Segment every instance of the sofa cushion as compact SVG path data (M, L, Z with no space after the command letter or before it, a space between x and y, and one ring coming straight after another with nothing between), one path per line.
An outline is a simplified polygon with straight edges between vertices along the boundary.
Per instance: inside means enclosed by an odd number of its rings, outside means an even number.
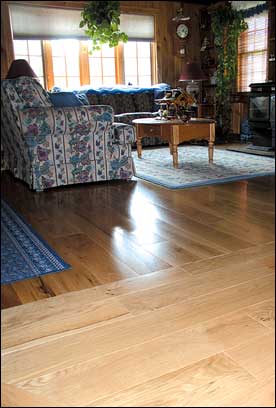
M56 107L71 107L82 106L83 104L73 92L52 92L54 93L49 93L49 96L53 105Z
M127 94L128 93L124 94L118 94L117 96L118 100L117 107L117 114L132 112L135 112L136 110L134 99L135 95L131 93Z
M154 96L153 92L145 92L141 93L138 93L134 95L134 99L135 111L138 112L152 112L154 109Z
M88 100L90 105L98 105L99 103L99 101L98 94L86 94L86 96Z
M133 100L133 95L131 94L99 94L98 97L98 103L102 105L110 105L114 108L114 113L117 114L129 112L135 112L135 108Z
M98 104L101 105L107 105L112 106L115 114L116 112L116 104L115 95L109 94L99 94L98 97Z
M85 93L75 93L75 95L78 99L80 101L81 105L85 105L85 106L90 104L88 99Z

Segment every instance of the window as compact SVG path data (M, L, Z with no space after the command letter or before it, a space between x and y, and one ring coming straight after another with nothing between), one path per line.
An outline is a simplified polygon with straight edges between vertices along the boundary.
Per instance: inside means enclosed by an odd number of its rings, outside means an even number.
M248 24L248 29L240 35L238 46L238 64L237 87L238 92L245 92L250 91L249 85L252 83L264 82L266 80L267 72L267 44L268 22L268 14L267 11L258 15L245 19Z
M77 88L81 85L91 84L93 86L111 86L115 84L130 84L138 86L149 86L156 80L152 74L153 59L152 55L153 43L148 41L132 41L122 44L115 48L111 48L107 45L103 45L100 51L95 51L90 55L91 42L88 40L66 39L59 40L14 40L15 54L15 59L22 58L27 59L32 68L39 78L45 88L52 89L53 85L63 88Z
M89 64L90 84L97 86L102 85L112 85L116 84L116 79L115 56L115 52L114 48L111 48L107 45L103 45L101 51L94 51L92 55L89 55ZM88 43L88 50L90 50L91 46L90 40Z
M72 88L80 86L80 78L79 55L79 40L52 40L50 42L52 54L53 73L54 85L63 88Z
M37 7L33 5L18 4L22 2L9 2L13 32L13 36L17 45L16 58L26 56L32 67L39 77L45 79L45 87L51 89L54 85L62 87L77 87L81 85L91 84L95 86L132 83L134 85L147 86L156 81L156 47L154 43L155 33L155 19L154 15L130 14L120 14L120 29L128 35L129 42L125 44L120 44L114 49L104 45L100 51L89 55L89 39L84 30L78 26L81 16L81 10L68 8L61 9L49 7ZM32 44L39 49L39 54L31 50Z
M146 86L150 86L152 82L151 73L151 42L141 42L129 41L128 43L124 44L123 48L124 58L124 80L125 84L129 83L133 85Z
M33 70L38 76L38 78L43 86L45 86L44 76L43 63L42 50L42 46L41 41L37 40L14 40L14 47L15 59L24 59L28 61L31 66Z

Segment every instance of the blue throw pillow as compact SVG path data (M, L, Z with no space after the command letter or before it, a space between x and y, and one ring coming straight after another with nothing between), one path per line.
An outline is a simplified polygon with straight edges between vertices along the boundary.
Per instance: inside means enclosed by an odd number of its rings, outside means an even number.
M74 93L78 100L80 101L81 105L88 105L90 104L88 99L86 95L81 93Z
M48 93L52 103L55 107L75 107L82 106L83 104L77 97L73 92L55 92L51 93L52 92Z

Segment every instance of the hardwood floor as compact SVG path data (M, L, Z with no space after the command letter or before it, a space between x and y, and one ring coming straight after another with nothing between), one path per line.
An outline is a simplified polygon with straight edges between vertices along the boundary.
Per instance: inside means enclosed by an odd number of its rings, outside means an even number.
M275 406L274 365L275 314L274 267L274 177L263 177L232 183L181 190L168 190L143 181L104 183L53 189L41 194L29 191L25 185L4 172L2 176L2 196L17 209L44 239L72 266L70 270L2 286L2 406L84 406L88 407L151 406L213 406L222 407Z

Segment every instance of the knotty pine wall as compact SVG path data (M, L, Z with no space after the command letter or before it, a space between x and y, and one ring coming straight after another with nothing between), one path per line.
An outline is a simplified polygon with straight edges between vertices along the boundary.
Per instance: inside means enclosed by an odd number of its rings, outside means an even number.
M178 79L181 70L181 66L188 60L199 59L200 48L199 27L199 11L201 6L194 4L184 4L185 13L191 16L190 27L190 34L186 44L187 54L186 59L177 56L175 50L175 24L172 23L172 19L176 14L177 9L181 6L181 2L161 1L121 1L121 12L126 13L155 15L155 22L157 73L158 82L166 82L174 86L179 86ZM1 1L1 78L5 77L9 66L13 59L12 31L9 19L8 6L9 3L32 4L50 7L69 8L83 8L85 1Z

